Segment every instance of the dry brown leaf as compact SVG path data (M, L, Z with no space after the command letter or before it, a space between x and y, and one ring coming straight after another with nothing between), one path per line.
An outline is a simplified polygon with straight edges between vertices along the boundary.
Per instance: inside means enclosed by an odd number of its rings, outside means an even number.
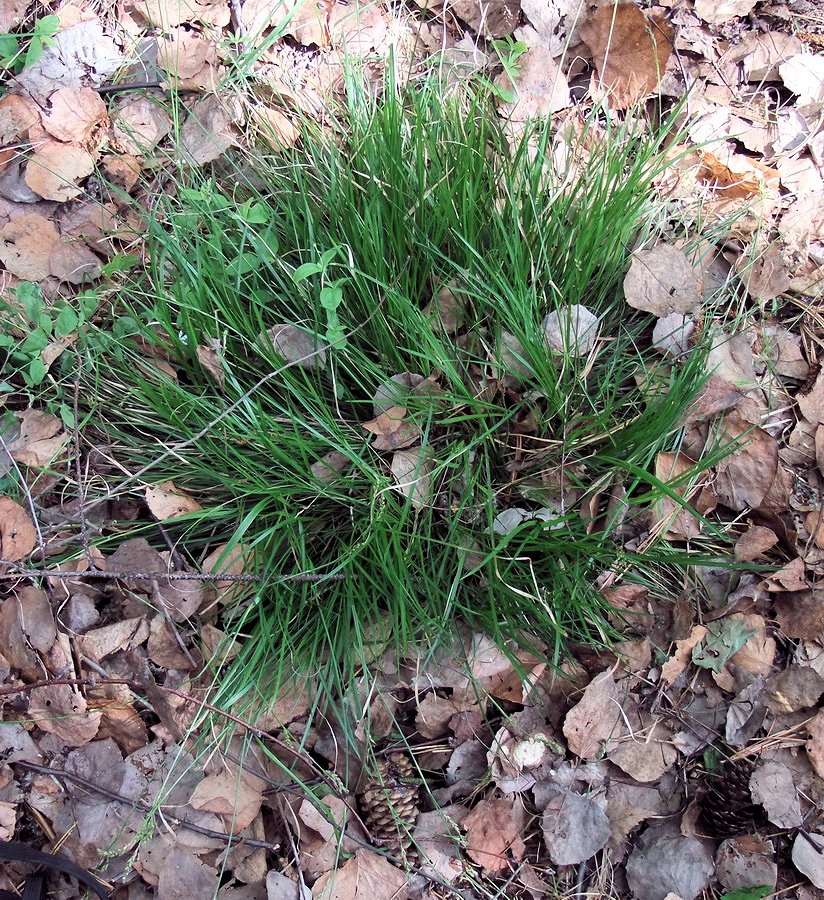
M166 29L189 22L194 22L221 27L228 25L230 21L230 11L228 5L217 0L128 0L126 8L148 23Z
M701 534L702 522L688 510L669 497L665 496L655 504L655 514L658 526L664 524L663 537L668 540L691 540ZM710 473L704 472L695 475L685 481L681 480L677 486L671 485L679 496L683 497L698 513L703 515L715 508L716 500L710 484ZM665 484L681 479L688 472L695 469L696 463L685 454L665 452L657 455L655 465L655 477Z
M779 80L778 65L787 59L803 51L803 44L797 36L783 32L774 30L764 33L749 31L742 34L741 39L730 51L730 58L743 64L744 78L751 82L774 81Z
M7 94L0 99L0 146L6 146L16 143L24 137L32 125L39 121L39 116L36 108L30 100L15 94Z
M518 797L507 797L482 799L463 820L462 825L466 832L466 853L477 863L481 865L487 874L494 875L509 867L511 859L518 863L523 857L525 847L521 834L525 821L525 808Z
M800 393L796 396L796 400L799 410L806 420L814 425L824 424L824 369L817 376L812 388L808 393Z
M153 663L164 668L182 671L187 671L197 667L199 663L197 656L185 651L181 640L174 627L163 614L158 614L152 620L149 627L149 634L146 649L149 657Z
M672 657L661 668L661 680L666 685L672 685L675 681L685 670L691 662L693 650L707 634L707 628L701 624L693 627L687 639L675 641L676 650Z
M207 91L215 89L220 76L216 43L212 40L202 37L196 32L178 28L161 43L158 52L159 65L171 76L169 80L176 88Z
M13 562L20 560L29 555L36 545L37 537L36 530L29 515L26 510L10 498L5 496L0 496L0 557Z
M410 498L413 505L419 508L427 507L431 502L432 496L432 484L431 473L435 463L421 447L408 450L400 450L394 453L391 465L391 471L396 483L396 489L405 496Z
M779 73L784 85L798 97L798 104L802 106L821 102L824 98L824 58L821 54L811 53L801 53L791 57L779 65Z
M591 13L581 27L580 36L591 50L602 87L608 91L610 104L616 109L626 109L655 91L662 77L672 50L672 27L657 13L646 15L633 3L619 3L602 6Z
M203 508L195 499L179 488L171 481L167 481L152 486L148 486L145 491L146 503L151 513L160 521L169 521L199 511Z
M706 22L712 24L719 24L727 22L734 18L748 15L755 5L756 0L695 0L695 13Z
M198 345L196 349L197 358L201 365L205 370L215 381L222 391L225 383L225 374L221 359L220 351L221 347L219 339L211 338L209 346Z
M215 869L200 860L192 853L180 846L180 835L178 835L178 842L162 860L162 865L158 872L157 897L172 900L189 900L189 898L208 898L217 896L219 886L219 876Z
M97 740L111 738L126 755L130 754L145 746L148 742L148 730L140 715L133 706L120 700L112 699L89 699L89 709L99 711L101 715L100 725L96 735Z
M792 713L815 706L824 692L824 677L811 667L794 663L766 680L764 692L764 703L767 708L776 713Z
M253 786L248 778L224 770L216 774L207 776L198 784L188 802L192 808L213 813L221 817L229 833L236 834L252 822L260 810L263 798L259 787Z
M230 550L228 544L224 543L219 545L203 560L202 566L203 572L231 575L240 575L247 572L247 563L251 562L251 556L243 545L235 545ZM253 585L235 581L215 581L214 586L218 593L217 599L219 603L226 604L238 601L253 588Z
M63 241L54 248L50 258L50 266L51 274L60 281L78 285L94 281L99 277L101 265L100 260L83 241Z
M84 655L96 663L100 663L105 657L117 652L132 649L143 643L149 637L149 627L144 617L127 618L103 627L91 630L85 634L78 636L76 640L79 648Z
M515 0L452 0L444 4L445 9L457 16L473 29L488 39L502 38L511 35L518 24L520 16L520 3Z
M307 369L325 369L327 364L327 346L320 336L314 333L289 324L277 324L266 330L266 335L276 351L283 358L286 363L294 364Z
M41 281L51 274L50 257L60 242L60 236L53 223L40 214L34 213L21 216L9 222L0 229L0 260L9 272L21 279L28 281Z
M571 106L572 102L566 77L547 49L540 44L532 47L518 59L518 72L514 82L506 72L501 73L494 83L504 91L514 94L514 100L500 102L498 106L500 114L511 122L522 123L538 118L548 118L554 113Z
M810 583L806 576L804 563L801 558L797 557L777 571L767 576L766 585L771 592L781 592L786 591L793 592L802 591L810 587Z
M677 750L671 742L672 734L668 731L663 722L657 719L648 720L637 708L634 703L624 702L624 713L630 723L633 732L611 740L607 744L608 759L638 782L645 783L655 782L676 763L678 755Z
M758 765L750 780L750 789L753 802L761 804L764 808L771 823L781 828L796 828L803 824L803 817L797 792L791 772L787 765L777 760L768 760Z
M49 96L49 114L41 113L42 125L48 133L61 142L89 145L95 145L101 133L108 125L108 114L106 105L97 92L89 88L66 88L59 89Z
M71 747L79 747L89 742L96 736L102 716L100 711L89 710L85 699L76 688L66 685L56 684L33 689L30 694L30 701L28 715L32 723L49 733L55 735Z
M791 853L791 858L794 866L801 874L805 875L816 888L824 890L824 832L820 829L813 831L802 830L794 840ZM811 891L803 896L816 896Z
M809 737L806 744L806 748L809 761L817 775L821 778L824 778L824 709L817 712L813 718L806 722L806 727Z
M717 465L715 488L719 501L734 510L759 509L781 513L787 508L792 481L789 475L779 463L777 440L762 429L753 427L736 413L731 413L724 419L723 426L725 440L741 440L741 445Z
M682 251L670 245L661 243L648 250L640 250L633 255L629 270L624 280L624 294L627 302L631 307L652 313L660 318L676 313L684 315L696 309L703 299L700 277Z
M777 647L775 639L769 635L766 623L763 617L756 613L732 613L726 619L742 622L746 630L752 633L743 646L728 660L728 664L753 676L768 676L772 670Z
M795 590L781 594L774 599L775 617L785 637L811 641L819 639L824 635L824 603L819 595L810 590Z
M568 712L563 725L563 732L566 737L570 751L585 760L599 759L605 742L626 734L626 729L621 716L622 693L613 678L611 671L606 671L595 677L587 687L581 700Z
M374 853L360 849L342 867L321 876L313 886L312 893L314 900L406 900L408 893L407 879L403 872L391 865L388 861Z
M25 15L29 5L28 0L4 0L4 2L0 7L0 33L10 33L14 27L21 23Z
M762 197L765 193L776 190L779 177L779 172L741 154L729 152L721 158L707 151L700 151L701 165L699 172L699 180L715 189L721 198L729 200L751 200Z
M605 798L586 797L569 790L561 790L547 803L542 816L542 828L544 839L551 861L556 865L576 865L590 858L606 846L611 834L610 824L605 811Z
M39 144L27 164L25 175L25 181L29 188L45 199L64 202L80 195L82 190L76 183L92 173L94 166L94 159L87 150L77 144L65 144L58 141L49 140Z
M707 888L714 873L713 849L709 842L681 835L676 825L662 824L645 830L635 845L626 864L626 872L631 894L637 900L663 900L674 895L683 900L694 900Z
M734 551L736 559L744 561L753 561L778 543L778 538L772 530L763 526L750 526L737 540Z
M142 96L121 102L114 113L113 126L113 134L119 148L128 155L140 158L150 153L156 146L173 129L170 115L156 103L147 97Z
M192 106L189 114L180 131L180 145L186 161L190 164L200 166L217 159L230 147L237 143L237 135L232 116L217 96L211 94Z
M110 153L104 155L100 161L100 165L107 179L127 192L131 192L139 180L142 169L140 161L137 157L127 154L114 154Z
M398 450L407 448L421 439L421 431L414 423L404 418L407 411L405 407L399 406L392 406L385 413L381 413L371 420L362 424L362 428L376 437L371 446L377 451Z
M20 464L32 467L45 467L51 464L69 442L70 437L64 433L61 420L55 416L35 409L29 409L16 414L21 426L20 434L9 446L9 451L14 459Z
M778 869L775 859L775 850L772 841L764 840L754 836L746 835L723 841L716 855L716 877L728 891L759 886L775 887L777 879Z
M280 151L293 147L297 142L300 136L300 131L288 116L278 110L262 105L254 107L250 115L251 121L257 129L260 136L271 150Z

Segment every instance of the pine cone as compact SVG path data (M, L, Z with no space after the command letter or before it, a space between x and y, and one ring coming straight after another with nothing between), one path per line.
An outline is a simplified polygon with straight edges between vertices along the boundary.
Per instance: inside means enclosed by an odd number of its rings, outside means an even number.
M396 752L378 760L376 771L368 780L360 796L360 803L365 824L377 845L384 847L395 855L404 856L411 843L411 831L418 816L420 783L414 765L405 753Z
M699 822L702 829L708 836L722 840L744 834L751 834L757 830L762 818L760 808L752 802L749 781L754 769L753 760L743 759L735 762L724 762L716 773L710 773L707 778L707 787L701 803L701 814Z

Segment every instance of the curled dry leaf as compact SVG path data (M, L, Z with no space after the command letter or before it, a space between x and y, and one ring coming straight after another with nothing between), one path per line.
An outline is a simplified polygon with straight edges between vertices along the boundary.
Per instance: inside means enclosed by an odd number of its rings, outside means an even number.
M119 103L113 116L113 134L118 148L125 153L138 158L150 153L165 136L170 133L172 126L171 117L159 105L147 97L142 96Z
M228 543L219 544L203 561L202 566L203 572L236 575L243 574L247 569L247 558L251 560L251 555L241 543L230 548ZM237 601L252 589L252 585L234 581L215 581L214 586L218 593L217 599L219 603L224 604Z
M431 323L433 329L439 329L448 334L455 334L463 325L466 314L466 304L464 299L458 291L458 286L456 280L452 280L446 284L441 286L433 298L426 306L423 314Z
M21 279L29 281L41 281L51 274L51 256L60 243L60 236L53 223L40 214L33 213L21 216L9 222L0 229L0 260L9 272Z
M166 481L153 486L148 486L145 491L146 503L151 513L160 521L170 521L185 515L202 510L202 506L192 497L180 489L171 481Z
M363 423L362 428L368 432L376 436L372 444L374 449L379 451L404 449L419 441L421 437L421 431L414 423L404 418L407 411L404 406L393 406L370 421Z
M300 131L290 118L280 111L264 105L259 105L254 107L250 115L250 121L256 128L259 135L272 150L281 151L293 147L297 142L300 136Z
M201 37L198 33L179 28L159 45L158 58L160 66L171 76L170 81L179 89L202 90L215 90L219 76L217 48L215 41Z
M775 859L775 849L771 841L748 835L723 841L716 854L716 876L720 882L728 891L765 886L773 888L777 881L778 869Z
M803 830L798 833L793 844L791 856L795 868L808 878L813 885L820 889L824 889L824 834L820 831L810 832Z
M230 21L230 8L219 0L127 0L126 9L143 21L166 29L186 23L199 23L221 27L228 25Z
M263 798L260 787L249 778L225 769L213 775L208 775L198 784L188 802L192 808L213 813L220 816L232 834L236 834L253 822L260 810Z
M35 528L29 515L24 508L8 497L2 496L0 500L0 558L12 561L18 561L29 555L36 545L37 536Z
M616 109L625 109L655 91L663 74L672 50L672 27L657 13L646 15L633 2L603 5L591 13L581 27L580 36L592 52L601 84L609 93L610 104Z
M549 313L544 319L541 326L545 341L553 352L578 356L587 355L594 347L598 337L598 318L583 305L572 305Z
M221 390L225 387L225 372L222 362L220 341L216 338L212 338L208 346L198 345L196 349L197 358L201 365L206 371L215 381Z
M702 301L702 292L700 278L684 253L679 249L662 243L648 250L637 251L633 256L629 270L624 281L624 292L628 305L653 314L661 318L677 313L685 315L696 309Z
M28 131L39 119L37 109L32 102L23 97L12 94L7 94L0 99L0 146L7 146L15 143L22 139Z
M661 352L676 358L683 356L689 351L691 338L696 328L694 320L678 313L673 313L658 319L653 331L653 346Z
M86 149L78 145L49 140L39 144L27 164L25 175L25 181L29 188L45 199L64 202L80 195L82 191L77 182L91 174L94 167L94 159Z
M108 114L106 105L97 92L89 88L67 88L59 89L50 95L48 102L50 108L48 114L41 113L43 126L48 133L59 141L84 145L92 145L108 123Z
M711 487L709 472L697 473L685 480L686 474L695 470L696 463L685 454L665 452L656 456L655 469L655 477L675 490L698 514L703 515L714 509L716 505L716 499ZM664 496L655 505L655 515L659 526L663 526L663 537L668 540L687 540L696 538L702 532L702 523L692 512L668 496Z
M432 496L431 472L434 466L434 462L423 448L419 447L413 449L397 451L393 456L391 466L392 474L396 482L396 489L405 496L409 498L414 506L422 508L430 504Z
M10 454L18 463L32 467L46 467L55 459L71 439L63 430L62 421L55 416L38 410L29 409L16 414L20 424L20 434L8 447Z
M79 747L89 742L96 736L102 715L101 711L90 711L87 702L77 689L68 685L55 684L33 689L30 694L28 715L32 723L48 733L55 735L71 747Z
M790 769L784 764L778 761L767 760L757 767L750 780L750 790L753 802L763 806L771 823L781 828L796 828L802 825L803 817L797 792Z
M449 11L457 16L472 28L488 39L501 38L511 35L518 24L520 13L520 3L515 0L452 0L448 4Z

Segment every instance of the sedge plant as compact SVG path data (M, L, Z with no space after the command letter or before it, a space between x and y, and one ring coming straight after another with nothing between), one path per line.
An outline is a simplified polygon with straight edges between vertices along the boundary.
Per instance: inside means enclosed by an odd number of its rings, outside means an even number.
M223 610L223 621L241 649L220 680L220 703L265 691L294 668L322 674L327 685L340 688L385 645L437 644L459 620L503 642L526 642L555 659L569 641L606 641L616 633L595 580L610 569L654 583L663 571L696 562L691 554L657 540L630 551L634 514L666 495L683 504L675 486L662 485L651 475L656 454L676 445L681 415L703 383L702 350L668 366L650 347L651 319L627 307L620 290L632 247L650 236L650 183L661 168L666 132L642 134L593 119L562 149L549 123L532 123L516 134L497 117L489 92L469 85L446 99L436 80L375 95L351 79L347 106L331 130L306 128L300 146L238 166L235 180L190 171L156 204L149 228L150 276L124 293L117 320L131 324L116 348L85 368L115 457L146 484L172 481L203 507L169 526L181 548L195 564L221 544L227 560L242 547L249 570L265 577ZM582 353L569 311L580 305L597 318L597 339ZM554 311L562 324L562 346L549 347L542 323Z

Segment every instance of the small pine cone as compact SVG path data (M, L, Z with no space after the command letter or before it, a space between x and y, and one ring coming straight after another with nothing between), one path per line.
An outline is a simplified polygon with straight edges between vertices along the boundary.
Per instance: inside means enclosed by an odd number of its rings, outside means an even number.
M416 771L410 759L405 754L396 752L378 761L376 772L368 779L360 796L360 803L365 823L376 844L385 848L395 855L404 856L411 843L411 831L418 817L420 784Z
M761 816L759 808L752 800L749 784L750 778L754 770L754 765L751 760L743 759L738 761L723 763L717 773L710 774L707 779L707 789L701 803L701 815L699 823L708 836L719 839L724 839L752 833L759 827Z

